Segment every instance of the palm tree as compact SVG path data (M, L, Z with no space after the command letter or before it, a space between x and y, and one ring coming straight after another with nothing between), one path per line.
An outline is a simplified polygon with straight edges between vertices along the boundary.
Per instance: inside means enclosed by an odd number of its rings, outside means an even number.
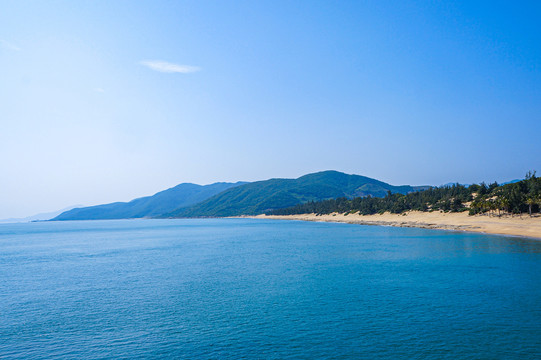
M482 209L482 213L487 213L488 216L490 216L490 200L486 199L482 199L482 204L481 202Z
M500 201L501 203L502 208L503 206L504 211L508 213L509 211L509 201L507 197L502 196Z
M530 218L532 214L532 205L535 205L537 203L537 199L536 199L532 196L531 196L526 199L526 203L528 204L529 208L529 214Z
M495 216L498 206L496 202L496 200L492 199L490 200L489 201L489 207L490 211L494 214L492 215Z
M502 205L502 199L501 197L497 197L495 200L495 204L498 211L498 217L501 217L501 211L503 206Z

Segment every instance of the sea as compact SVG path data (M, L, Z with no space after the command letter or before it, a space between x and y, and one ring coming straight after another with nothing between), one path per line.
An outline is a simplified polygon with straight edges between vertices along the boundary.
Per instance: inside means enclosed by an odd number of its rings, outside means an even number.
M50 222L0 224L0 359L541 359L541 241L523 238L422 229L258 219L171 219Z

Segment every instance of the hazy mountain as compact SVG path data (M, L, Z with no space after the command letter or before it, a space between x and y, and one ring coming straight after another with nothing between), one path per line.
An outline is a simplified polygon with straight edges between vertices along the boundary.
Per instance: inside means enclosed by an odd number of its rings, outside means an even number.
M60 210L54 211L55 212L42 213L27 217L23 218L18 218L2 219L1 218L0 223L10 223L25 222L38 221L49 220L61 214L62 213L75 208L83 206L81 205L72 205L74 206L67 207Z
M245 184L244 182L232 183L226 183L222 182L204 186L190 183L184 183L163 191L159 192L152 196L144 197L133 200L129 202L120 202L81 208L77 208L64 212L51 220L82 220L115 219L153 217L170 212L177 208L189 206L203 201L221 192L230 188Z
M512 180L500 183L498 184L501 185L511 184L514 183L519 182L522 180L518 179L513 179L515 180ZM439 187L450 187L457 184L457 182L450 182L445 184L444 184ZM473 185L471 184L459 184L467 187ZM488 182L487 185L489 184Z
M518 179L513 179L515 180L511 180L506 182L501 183L500 185L505 185L519 182L522 180Z
M454 185L458 185L456 184L462 185L467 187L471 185L472 184L460 184L457 182L448 182L450 183L446 183L439 186L440 187L452 187Z
M356 175L350 175L335 171L324 171L303 176L297 179L273 179L249 183L226 190L200 203L193 206L182 208L165 215L167 217L216 217L260 214L268 210L289 207L305 202L322 200L331 198L346 197L350 198L369 195L377 197L384 197L388 191L405 194L414 191L420 190L427 187L395 186L367 177Z

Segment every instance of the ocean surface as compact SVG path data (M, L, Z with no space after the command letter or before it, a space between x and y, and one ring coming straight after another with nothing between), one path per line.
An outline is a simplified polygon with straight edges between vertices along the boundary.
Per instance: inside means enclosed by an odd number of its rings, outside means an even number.
M134 359L138 358L223 359L541 359L541 241L516 238L419 229L289 221L242 219L203 219L199 220L136 220L0 224L0 359Z

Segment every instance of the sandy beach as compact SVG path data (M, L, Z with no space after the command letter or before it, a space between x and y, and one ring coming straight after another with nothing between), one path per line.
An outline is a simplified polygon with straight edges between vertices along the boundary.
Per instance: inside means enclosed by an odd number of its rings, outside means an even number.
M305 214L300 215L274 216L260 215L255 218L333 222L339 222L366 225L375 225L405 227L415 227L431 229L439 229L459 231L477 232L493 234L520 236L535 238L541 241L541 216L531 217L529 215L513 216L507 215L497 216L481 215L469 216L467 212L458 213L426 212L413 211L402 214L392 214L388 213L372 215L365 215L351 214L347 215L334 213L327 215Z

